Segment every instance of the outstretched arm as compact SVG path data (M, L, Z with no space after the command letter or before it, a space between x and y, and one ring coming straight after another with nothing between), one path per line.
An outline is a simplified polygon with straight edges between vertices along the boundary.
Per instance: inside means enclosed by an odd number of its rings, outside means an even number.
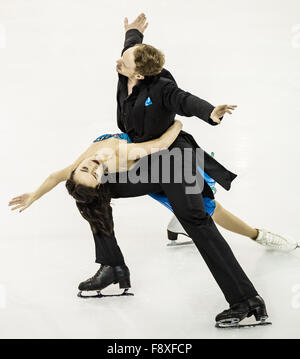
M128 23L128 19L127 16L124 20L124 27L126 35L125 36L124 48L123 49L121 55L129 48L132 47L137 44L141 44L143 41L143 34L147 27L148 27L148 23L146 22L146 18L145 14L141 13L131 24Z
M46 179L34 192L26 193L14 198L9 202L9 206L11 206L12 211L19 209L19 212L21 212L28 208L31 204L53 189L55 187L61 182L65 181L70 178L72 171L77 168L78 165L93 152L94 142L89 147L83 154L79 156L73 164L61 170L51 173Z
M173 125L158 138L150 141L140 143L136 143L128 144L127 146L128 160L135 160L140 158L169 148L174 141L175 141L179 134L182 129L182 124L180 121L176 120Z
M11 210L13 211L19 209L19 212L21 212L28 208L31 204L37 200L45 194L53 189L59 183L68 179L70 175L71 171L71 165L63 170L50 174L47 178L36 191L30 193L26 193L14 198L9 202L9 206L12 206Z
M169 110L179 115L189 117L196 116L203 120L211 125L216 125L220 123L222 118L225 114L225 113L232 114L232 111L237 107L234 105L224 105L215 107L206 101L183 90L177 87L177 85L172 82L170 82L163 87L163 105Z

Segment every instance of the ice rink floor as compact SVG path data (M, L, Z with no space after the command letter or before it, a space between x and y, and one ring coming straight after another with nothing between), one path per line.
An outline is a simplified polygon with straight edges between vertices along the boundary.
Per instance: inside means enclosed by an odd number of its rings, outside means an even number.
M126 216L132 218L119 240L131 271L133 297L93 299L80 299L76 297L78 283L94 274L99 267L91 262L94 260L92 239L87 234L87 238L65 238L61 236L14 239L0 241L1 257L0 266L2 298L0 313L0 338L187 338L300 338L300 305L299 294L300 250L288 254L269 251L244 238L224 232L240 262L266 301L273 326L253 328L223 330L214 328L214 316L228 306L194 245L178 247L167 247L164 227L141 220L135 222L130 209ZM139 198L131 200L138 206L146 202L150 205L142 210L142 215L151 215L151 211L156 210L162 214L163 222L171 215L150 199ZM119 201L120 205L115 207L115 216L124 215L126 208L126 202ZM117 234L122 226L122 220L117 227ZM6 291L6 304L3 300Z

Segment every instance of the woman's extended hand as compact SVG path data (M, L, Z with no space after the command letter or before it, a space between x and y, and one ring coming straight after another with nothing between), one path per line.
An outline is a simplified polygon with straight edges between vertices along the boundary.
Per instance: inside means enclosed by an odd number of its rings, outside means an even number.
M13 211L19 209L20 209L19 212L21 212L25 210L27 208L35 201L34 197L34 193L27 193L20 196L14 198L10 201L8 205L11 206L16 206L10 209Z

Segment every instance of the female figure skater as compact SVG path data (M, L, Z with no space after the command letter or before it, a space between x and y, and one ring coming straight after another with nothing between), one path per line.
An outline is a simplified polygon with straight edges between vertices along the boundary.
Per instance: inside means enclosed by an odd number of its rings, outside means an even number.
M121 172L127 171L133 168L137 161L141 158L166 149L174 142L182 128L182 123L176 120L162 136L157 139L141 143L131 143L129 137L125 134L103 135L99 137L88 147L86 151L82 154L69 166L59 171L52 173L48 177L36 191L19 196L14 198L9 202L9 206L16 206L11 209L13 210L19 209L20 213L26 209L61 182L71 180L78 185L78 192L83 188L91 193L100 187L101 179L103 174ZM76 201L80 204L80 198Z

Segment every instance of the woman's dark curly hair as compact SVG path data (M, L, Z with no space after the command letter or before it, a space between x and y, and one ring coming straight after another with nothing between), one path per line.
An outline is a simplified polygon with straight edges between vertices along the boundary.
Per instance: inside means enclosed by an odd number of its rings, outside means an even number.
M75 169L71 174L70 178L66 182L66 187L70 195L76 200L76 204L83 218L87 220L89 223L94 234L100 231L108 235L112 235L114 228L112 213L112 209L110 204L111 200L110 190L109 192L108 184L103 184L99 185L95 188L89 187L81 184L77 184L74 180Z

